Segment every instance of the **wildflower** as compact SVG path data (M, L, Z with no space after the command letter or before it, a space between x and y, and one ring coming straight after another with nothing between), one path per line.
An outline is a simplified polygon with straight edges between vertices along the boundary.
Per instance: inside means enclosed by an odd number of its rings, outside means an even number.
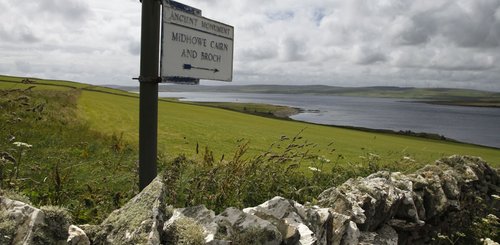
M312 171L317 172L321 172L321 170L317 168L313 167L309 166L311 167L307 167Z
M320 161L324 161L324 162L328 163L331 161L323 156L318 156L318 160Z
M22 142L14 142L13 144L17 146L18 147L22 147L31 148L32 146L32 145Z

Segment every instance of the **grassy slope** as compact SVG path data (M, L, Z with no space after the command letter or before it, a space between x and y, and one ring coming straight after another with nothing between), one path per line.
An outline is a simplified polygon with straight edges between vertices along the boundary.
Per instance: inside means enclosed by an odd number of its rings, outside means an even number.
M290 121L286 121L260 117L208 107L199 106L163 101L159 105L159 151L163 152L170 158L182 153L193 156L198 142L201 151L206 145L215 152L216 158L233 151L239 139L247 139L251 141L250 149L253 153L265 150L283 135L291 137L304 129L302 136L311 142L319 144L316 148L322 155L333 160L337 158L338 154L342 154L345 158L342 162L358 162L360 156L364 156L370 153L380 155L383 161L397 161L406 155L423 164L431 162L443 156L454 154L459 154L480 156L495 166L500 166L500 150L454 143L402 136L357 131ZM128 96L120 96L92 91L83 91L79 101L80 115L91 123L91 127L99 131L109 134L123 134L124 138L136 144L138 136L138 98ZM328 147L331 142L335 143ZM17 85L24 87L28 85Z
M137 154L136 147L128 145L117 137L111 137L90 129L85 121L80 120L78 116L77 103L80 93L77 89L39 85L31 90L14 90L14 88L22 88L28 85L0 82L0 155L0 189L9 189L24 194L34 205L61 205L68 208L77 222L86 223L91 222L98 223L110 212L136 194L137 188L136 164ZM33 146L28 148L16 145L15 141L24 142ZM57 90L47 90L49 87Z
M169 102L160 102L159 109L159 150L165 152L170 158L180 153L194 154L197 142L202 146L208 146L218 155L232 151L239 139L249 139L251 143L251 149L255 152L266 150L269 146L283 135L292 136L304 129L302 136L311 142L319 144L318 148L327 158L334 159L339 153L346 157L346 161L357 161L359 157L369 153L377 154L390 161L401 159L406 154L418 161L427 163L446 155L457 154L477 155L496 165L500 162L500 150L491 149L463 144L454 143L409 137L366 132L288 121L265 118L213 108ZM110 96L92 92L83 92L80 102L83 115L93 122L93 126L100 131L119 134L123 132L125 137L130 140L136 140L138 128L138 100L126 97ZM336 152L330 153L327 145L333 141Z

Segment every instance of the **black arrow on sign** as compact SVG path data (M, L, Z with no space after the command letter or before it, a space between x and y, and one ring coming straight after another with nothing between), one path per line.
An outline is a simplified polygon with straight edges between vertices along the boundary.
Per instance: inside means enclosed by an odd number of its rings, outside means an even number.
M201 67L192 66L191 64L185 64L184 63L183 68L188 70L195 69L203 70L212 71L215 73L219 72L219 70L215 68L213 69L212 69Z

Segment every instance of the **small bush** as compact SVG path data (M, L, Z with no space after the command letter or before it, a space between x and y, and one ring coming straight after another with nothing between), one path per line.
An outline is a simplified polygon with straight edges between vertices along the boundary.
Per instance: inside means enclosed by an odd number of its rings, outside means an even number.
M166 230L166 239L165 244L191 245L200 245L205 244L204 235L204 231L203 227L197 224L196 221L190 218L182 218L177 220L173 223L168 226Z

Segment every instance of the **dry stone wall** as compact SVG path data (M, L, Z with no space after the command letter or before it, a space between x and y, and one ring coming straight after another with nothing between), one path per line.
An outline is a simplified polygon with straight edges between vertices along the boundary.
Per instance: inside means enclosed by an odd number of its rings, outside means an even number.
M481 205L495 211L498 218L500 185L499 173L479 158L464 156L453 156L436 161L436 165L429 165L412 174L381 171L367 177L351 179L339 186L327 189L319 196L316 204L303 204L281 197L275 197L257 206L243 209L229 208L217 215L203 206L173 209L163 199L168 190L159 176L149 186L120 209L115 211L100 225L70 226L70 220L63 215L54 215L20 202L0 196L0 244L43 244L48 241L52 244L88 244L262 244L270 245L293 244L433 244L432 234L450 232L458 227L470 225L476 215L483 215ZM496 244L491 239L487 239L488 244ZM59 220L57 226L53 219Z

